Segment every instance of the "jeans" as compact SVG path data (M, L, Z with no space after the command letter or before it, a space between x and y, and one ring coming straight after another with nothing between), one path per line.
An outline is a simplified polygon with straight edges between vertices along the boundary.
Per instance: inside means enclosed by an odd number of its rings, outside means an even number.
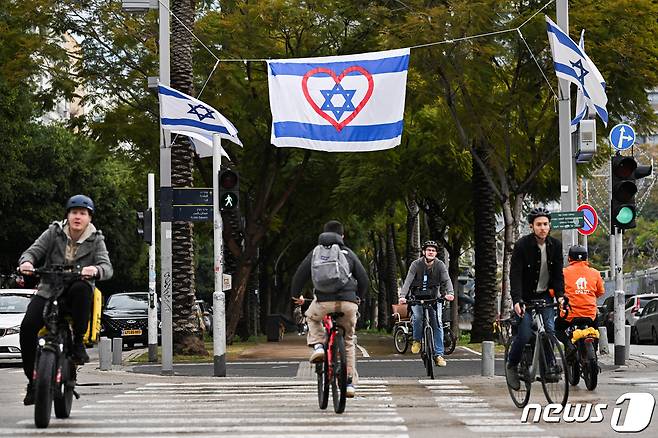
M516 366L520 362L523 348L533 335L532 328L532 321L533 323L531 312L527 311L519 324L517 334L514 338L508 354L508 366ZM555 333L555 309L551 307L549 308L545 308L540 310L544 323L545 332L553 334Z
M430 324L433 330L434 338L435 356L442 356L444 353L444 349L442 320L442 303L438 303L436 306L438 307L438 312L434 306L430 307L429 312ZM412 308L412 321L413 339L420 342L423 335L423 305L414 305Z

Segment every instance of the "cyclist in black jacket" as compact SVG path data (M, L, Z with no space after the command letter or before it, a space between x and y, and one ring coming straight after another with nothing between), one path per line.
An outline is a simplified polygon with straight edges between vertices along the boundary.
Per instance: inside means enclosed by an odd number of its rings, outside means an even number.
M532 335L532 322L531 315L525 313L523 301L538 300L553 301L548 289L553 289L559 303L563 301L564 289L562 243L549 235L551 214L548 210L542 207L531 209L527 217L532 232L518 240L515 244L511 261L510 274L511 295L514 305L514 310L517 315L522 318L518 328L518 332L511 345L507 360L509 384L517 391L520 387L518 368L524 346L530 339ZM542 310L542 315L547 333L555 333L555 309L551 307Z

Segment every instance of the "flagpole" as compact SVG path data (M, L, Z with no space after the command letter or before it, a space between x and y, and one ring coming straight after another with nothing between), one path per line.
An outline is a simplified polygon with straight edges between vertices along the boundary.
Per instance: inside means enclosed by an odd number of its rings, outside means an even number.
M571 142L571 124L570 82L559 77L559 134L560 156L560 175L561 209L563 212L570 211L575 211L576 207L575 172L575 160ZM556 0L556 6L557 24L564 32L568 34L568 0ZM562 230L563 256L565 258L569 248L577 243L575 230Z
M213 217L214 265L213 321L214 376L219 377L226 377L226 359L225 294L223 290L223 223L220 208L220 195L219 178L221 166L221 138L219 134L213 134Z

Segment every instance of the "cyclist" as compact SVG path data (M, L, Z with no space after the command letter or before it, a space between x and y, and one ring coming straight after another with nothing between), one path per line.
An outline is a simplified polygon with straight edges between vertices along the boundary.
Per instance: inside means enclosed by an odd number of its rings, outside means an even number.
M324 225L323 231L318 238L318 245L306 257L299 266L292 279L291 292L295 304L300 305L304 303L302 292L303 285L311 278L314 282L314 298L306 312L308 329L307 340L308 346L314 348L309 360L312 363L321 363L324 359L325 353L324 349L325 333L322 320L328 313L339 312L344 314L336 319L337 324L344 329L344 336L347 359L347 370L348 378L346 392L346 397L354 397L358 380L354 339L355 328L358 316L358 305L365 296L368 288L368 276L361 262L354 252L344 244L344 227L340 222L332 220ZM338 258L334 264L347 263L345 275L348 279L345 284L319 290L317 285L316 262L317 250L324 248L329 251L334 248L339 249Z
M409 270L403 285L399 292L399 304L405 304L408 298L413 298L414 291L422 291L422 295L432 295L437 298L440 292L445 290L445 299L451 302L454 298L453 287L445 264L437 258L438 245L435 241L429 240L422 245L422 256L411 263ZM442 319L442 303L437 303L430 311L430 322L434 333L435 355L434 360L436 365L442 367L446 366L446 362L443 357L444 349ZM412 353L417 354L421 347L423 311L422 306L420 304L412 306L412 330L413 334Z
M553 289L559 302L563 303L564 287L562 245L560 241L549 235L551 214L548 210L542 207L532 208L527 217L531 232L525 236L521 237L515 244L511 260L510 272L511 297L514 304L514 311L521 319L518 328L518 332L512 342L507 358L508 380L511 387L517 391L520 387L518 368L524 346L530 339L532 335L532 318L530 314L525 312L524 301L537 300L554 301L549 292L549 288ZM546 332L555 334L555 312L553 307L541 309Z
M603 280L599 272L595 269L590 267L588 261L588 251L584 246L574 245L569 250L568 256L569 266L564 268L565 295L569 304L569 310L565 317L561 315L556 320L556 336L565 346L568 359L575 353L576 349L565 331L571 324L575 318L586 319L590 327L599 328L596 320L597 310L597 298L605 293Z
M66 220L53 222L41 235L19 258L19 269L23 275L31 275L35 265L72 265L81 267L84 280L73 281L64 292L67 298L68 309L73 319L73 338L72 357L77 364L83 364L90 361L83 342L83 338L89 323L95 279L104 280L111 278L113 271L102 233L91 223L94 207L93 201L85 195L75 195L68 199L66 206ZM43 279L39 284L37 293L30 302L20 327L20 342L23 368L28 381L24 405L34 404L34 394L32 380L37 343L37 334L44 324L43 316L44 306L55 292L48 280Z

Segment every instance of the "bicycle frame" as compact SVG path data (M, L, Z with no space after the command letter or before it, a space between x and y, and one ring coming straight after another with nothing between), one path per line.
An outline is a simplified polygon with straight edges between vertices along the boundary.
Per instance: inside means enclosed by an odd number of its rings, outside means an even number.
M534 334L535 342L533 353L532 363L530 365L527 370L527 377L531 382L535 380L539 369L539 363L540 343L541 345L540 338L542 333L545 333L545 328L543 318L540 312L532 308L533 316L533 324L535 324L537 328Z
M326 343L325 354L327 354L328 368L329 379L332 379L334 374L333 365L333 347L335 339L336 334L338 329L338 325L336 324L335 319L330 313L324 316L322 322L323 326L327 335L327 339Z

